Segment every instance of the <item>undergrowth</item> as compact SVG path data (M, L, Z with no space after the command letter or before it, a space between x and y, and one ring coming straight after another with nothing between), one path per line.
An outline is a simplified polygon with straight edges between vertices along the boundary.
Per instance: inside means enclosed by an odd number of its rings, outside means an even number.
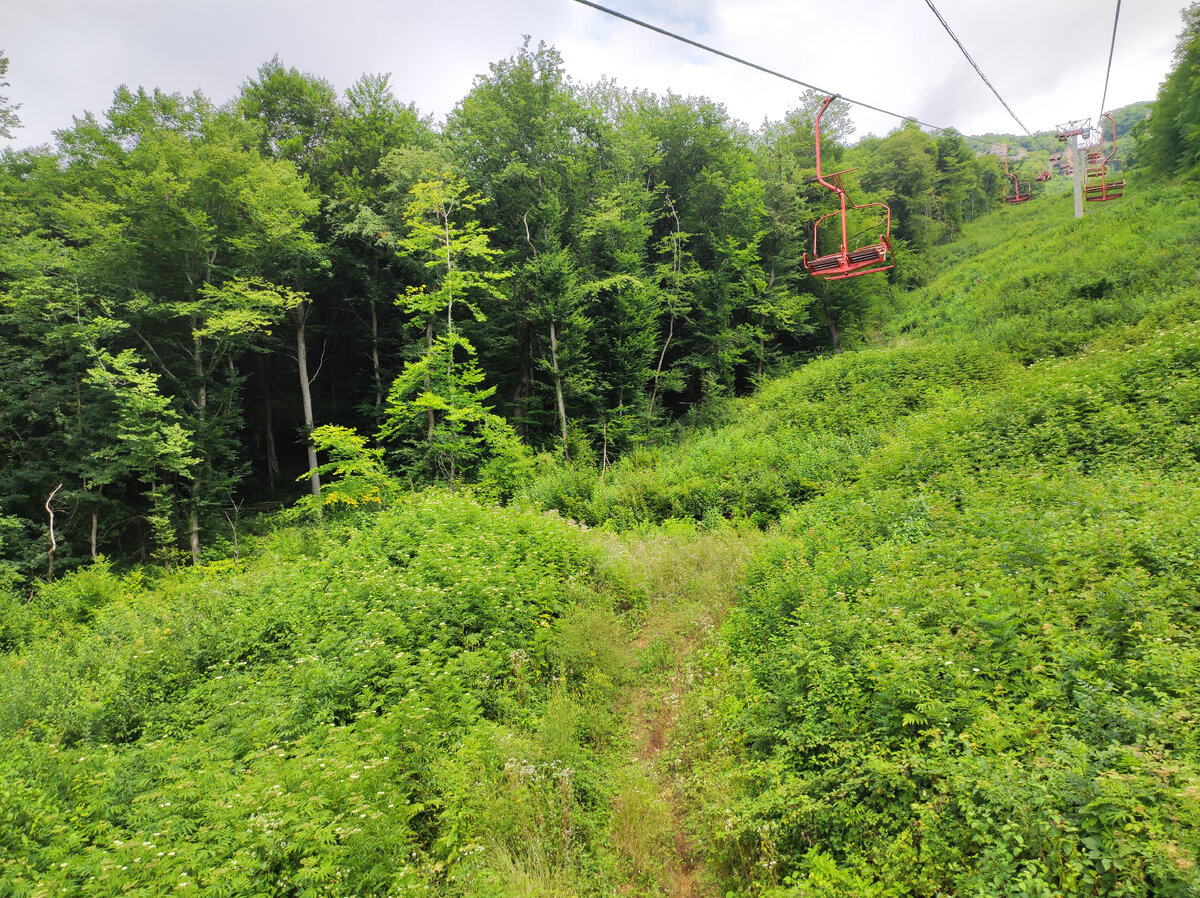
M374 894L512 894L521 881L531 894L555 894L555 882L607 882L612 869L598 840L608 824L608 786L601 758L613 724L604 712L623 673L619 660L580 651L597 620L619 631L615 609L634 602L619 580L599 574L598 558L576 529L541 513L483 506L460 497L427 491L372 515L350 515L269 535L239 561L154 576L117 577L102 564L46 586L23 612L32 623L20 648L0 663L0 773L5 810L0 822L0 894L159 894L187 886L209 895Z
M592 503L614 496L632 522L660 517L712 484L692 472L743 469L748 480L819 469L813 488L746 505L717 494L710 513L780 522L750 568L730 620L692 659L690 688L666 756L686 788L694 836L730 894L829 896L1182 896L1200 893L1200 750L1196 738L1200 572L1200 293L1193 254L1199 228L1183 191L1171 189L1074 221L1055 208L1018 210L1012 221L974 226L929 286L881 311L880 345L809 366L742 405L733 426L707 433L595 488ZM769 446L792 440L793 451L765 457L755 427Z
M0 608L0 895L156 894L194 888L207 894L664 895L691 885L680 854L698 855L726 894L784 896L1186 896L1200 894L1200 747L1196 740L1200 674L1200 289L1194 197L1177 187L1141 195L1075 219L1060 196L988 217L941 251L928 285L877 306L861 349L814 362L713 414L676 446L639 449L603 473L542 459L523 499L541 507L498 507L442 492L389 495L390 508L349 511L263 535L234 559L187 571L115 573L102 562Z

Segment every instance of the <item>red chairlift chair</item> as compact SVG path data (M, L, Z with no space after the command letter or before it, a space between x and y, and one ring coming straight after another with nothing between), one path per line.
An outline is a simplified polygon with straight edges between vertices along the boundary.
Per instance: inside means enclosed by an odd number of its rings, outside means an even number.
M1050 180L1052 176L1051 172L1047 170L1044 170L1035 176L1034 180L1038 182L1045 182Z
M823 175L821 167L820 119L835 97L828 96L817 116L815 126L815 143L817 176L813 179L838 195L840 209L822 216L813 226L813 259L805 252L801 260L811 276L827 280L838 280L892 269L895 263L886 264L890 250L890 208L882 203L848 204L848 198L840 177L854 169ZM877 243L853 249L849 249L847 231L847 206L857 210L878 207L883 209L886 215L884 231ZM832 216L839 216L841 225L841 244L836 252L819 256L818 233L820 224Z
M1104 202L1122 197L1125 184L1124 178L1113 180L1108 179L1110 164L1116 152L1116 134L1115 121L1109 113L1103 113L1104 117L1109 119L1112 129L1112 151L1106 156L1102 156L1098 165L1088 167L1087 172L1088 181L1084 187L1084 200L1091 202Z
M1016 173L1010 171L1008 161L1008 149L1005 145L1005 168L1006 174L1012 181L1013 192L1010 194L1006 192L1004 198L1005 204L1017 204L1025 202L1032 198L1032 192L1029 182L1021 182L1019 181ZM1022 183L1024 184L1025 191L1022 193L1021 187Z

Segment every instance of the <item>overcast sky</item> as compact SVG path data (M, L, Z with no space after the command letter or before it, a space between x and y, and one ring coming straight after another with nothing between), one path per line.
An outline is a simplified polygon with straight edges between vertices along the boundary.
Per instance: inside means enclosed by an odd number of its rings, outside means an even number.
M475 77L519 47L525 34L559 48L571 77L586 84L608 75L624 86L712 97L752 127L781 117L797 103L798 87L566 0L75 0L0 0L0 45L10 58L8 94L24 124L11 146L44 144L85 111L104 112L121 83L189 93L196 88L218 103L229 99L261 63L278 53L283 63L325 78L342 91L365 72L390 72L396 96L441 120L470 89ZM967 133L1014 132L1019 128L979 78L922 0L609 0L604 5L846 96ZM1098 115L1116 0L936 0L936 6L998 90L1031 131L1046 129L1069 119ZM1154 97L1171 64L1185 0L1132 0L1123 4L1107 103L1109 109ZM886 134L898 121L857 107L851 112L860 134Z

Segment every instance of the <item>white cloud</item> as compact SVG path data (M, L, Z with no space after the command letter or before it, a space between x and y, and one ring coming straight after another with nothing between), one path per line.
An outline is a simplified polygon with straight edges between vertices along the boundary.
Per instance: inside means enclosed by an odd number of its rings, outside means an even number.
M526 33L559 48L575 81L590 82L605 74L630 87L710 96L750 125L781 117L795 102L802 88L697 50L568 0L442 0L344 0L338 5L310 0L110 0L102 4L71 0L3 0L1 44L11 58L9 99L23 104L16 145L39 144L86 110L102 112L121 83L188 92L197 88L221 103L271 55L344 88L365 72L391 72L397 96L440 118L448 112L492 62L513 53ZM852 5L814 0L610 0L607 5L789 75L882 107L971 133L1016 130L1016 125L977 77L922 0L860 0ZM990 78L1030 129L1045 129L1069 118L1097 115L1112 26L1112 8L1081 0L1011 0L1003 4L966 0L941 0L936 5ZM1153 98L1170 66L1183 0L1140 0L1123 6L1107 106ZM855 108L858 133L886 133L896 120Z

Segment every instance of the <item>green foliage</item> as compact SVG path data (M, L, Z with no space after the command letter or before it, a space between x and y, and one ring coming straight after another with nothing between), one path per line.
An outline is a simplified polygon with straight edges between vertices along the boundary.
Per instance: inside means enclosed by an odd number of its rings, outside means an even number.
M412 476L442 478L453 488L460 476L471 476L483 459L497 459L488 477L493 488L512 494L513 466L519 467L522 453L511 425L484 405L496 388L481 386L485 376L477 364L475 346L458 332L454 317L455 300L465 307L476 321L487 320L479 301L503 298L497 286L508 274L487 270L498 251L489 246L488 229L482 228L474 215L483 202L482 196L466 192L466 181L447 173L418 182L410 189L411 201L404 215L409 234L400 242L401 248L417 257L434 275L435 290L424 285L410 289L400 301L425 329L426 344L423 356L407 364L391 386L385 420L379 434L383 438L409 438L405 453ZM406 432L427 421L423 442ZM434 338L436 319L445 314L445 330ZM456 361L456 349L465 354L465 361Z
M573 462L564 463L553 456L542 454L534 459L530 481L521 492L522 496L540 507L556 511L568 518L584 521L594 520L591 510L591 499L599 477L592 465Z
M1175 188L1133 191L1119 203L1090 204L1083 220L1074 220L1064 184L1050 202L1034 202L1005 210L966 232L962 239L933 253L931 259L942 270L917 292L881 297L875 311L884 338L913 340L935 338L988 344L1025 363L1075 353L1108 329L1141 320L1160 298L1187 285L1194 271L1190 248L1200 234L1188 191Z
M327 139L335 126L338 110L337 97L331 85L326 81L293 68L286 68L276 56L258 68L257 77L243 84L239 104L241 114L254 125L259 134L260 148L263 156L288 160L310 176L323 174L326 164Z
M1192 265L1161 246L1193 240L1194 220L1175 215L1186 194L1170 189L1074 224L1044 225L1049 213L1019 210L1007 222L967 227L963 245L947 246L943 270L884 319L892 344L811 364L760 398L777 432L796 426L810 437L869 434L854 456L839 446L829 457L844 473L794 501L746 577L738 606L697 665L710 673L689 699L672 757L686 772L693 818L707 855L734 892L773 895L1190 895L1200 889L1200 765L1194 722L1200 655L1196 652L1200 477L1200 301ZM613 496L641 484L676 485L693 457L710 457L745 426L740 419L613 481ZM932 295L947 296L950 283L969 296L942 302L940 319L916 328ZM1033 290L1059 299L1049 308L1020 298ZM1096 268L1072 264L1075 258L1105 260L1102 284ZM1119 312L1106 319L1089 313L1101 299ZM1018 265L1038 272L1023 284ZM1149 254L1162 264L1137 267Z
M958 396L989 387L1009 376L1003 357L989 350L933 344L926 347L871 351L822 359L772 383L752 399L738 400L727 413L735 422L720 429L698 432L677 448L636 451L620 461L603 481L581 475L569 464L544 472L527 493L531 498L587 523L620 527L662 523L671 518L703 521L710 525L721 519L741 519L764 527L787 513L792 507L855 475L860 463L905 416L928 407L947 394Z
M90 459L90 481L101 488L130 473L145 479L151 487L158 476L185 475L198 461L191 453L193 449L192 436L179 422L179 417L158 388L158 378L143 369L141 360L133 350L124 350L115 357L102 350L96 363L84 376L84 381L107 393L117 413L114 421L115 437L102 441Z
M485 464L489 466L484 476L491 489L510 495L520 480L527 454L509 423L484 405L495 389L480 386L484 377L475 360L475 349L465 338L452 333L439 336L422 358L409 364L391 386L385 422L380 432L382 438L393 439L421 424L427 415L433 422L422 441L409 438L406 455L410 472L418 477L433 474L453 487L460 478L475 478ZM455 362L455 349L461 349L465 359Z
M20 108L20 104L11 104L6 95L0 93L0 137L12 139L14 129L21 127L21 123L15 111ZM6 78L9 60L4 51L0 48L0 89L6 88L10 85Z
M1033 469L924 482L917 492L875 477L811 505L788 522L786 535L750 575L747 599L727 629L734 655L753 679L727 726L737 726L747 788L717 844L724 864L766 860L785 883L820 879L808 848L818 845L856 880L884 894L1006 894L1010 883L1027 879L1030 894L1187 894L1195 889L1196 806L1187 796L1196 783L1195 744L1190 717L1198 659L1189 643L1196 621L1184 597L1194 590L1195 486L1167 477L1150 486L1129 468L1108 469L1103 480ZM767 826L771 837L766 845L754 835Z
M1185 27L1178 40L1173 69L1161 86L1149 120L1137 129L1139 158L1155 173L1161 176L1183 176L1193 180L1200 175L1200 6L1194 3L1182 11Z
M586 745L599 736L604 722L554 682L568 656L553 648L560 629L582 647L588 622L603 620L591 555L571 528L542 514L490 508L438 492L397 498L375 516L347 515L316 529L285 529L262 539L242 564L225 563L145 580L116 577L102 564L41 588L26 615L41 622L25 644L0 662L4 814L0 819L0 889L17 895L33 890L161 893L184 882L214 894L285 894L301 888L348 895L432 888L444 894L473 894L515 869L533 870L538 852L549 876L573 877L597 863L591 835L608 821L600 799L604 785ZM576 617L572 607L578 594L592 595L590 616ZM570 674L593 682L614 661Z
M207 283L200 289L200 300L192 310L204 324L195 333L202 339L227 340L266 332L283 317L284 313L297 307L308 299L304 294L253 279L235 277L219 285ZM287 215L286 211L277 210L276 214Z
M429 177L413 185L405 219L409 232L400 242L399 249L415 257L436 274L434 289L427 293L420 289L411 290L402 302L407 312L432 316L444 311L450 328L455 300L463 302L478 321L485 317L478 303L482 297L503 298L495 284L509 275L503 272L487 271L486 267L498 253L489 245L488 230L481 227L474 214L483 202L482 195L469 192L466 181L447 172Z
M384 506L397 494L398 484L388 475L383 459L383 449L368 446L366 439L352 429L333 425L324 425L314 429L310 437L317 450L326 453L329 461L315 470L324 479L320 496L306 496L297 503L297 508L305 510L344 506L350 508L373 505ZM301 475L299 479L309 479L313 471Z

